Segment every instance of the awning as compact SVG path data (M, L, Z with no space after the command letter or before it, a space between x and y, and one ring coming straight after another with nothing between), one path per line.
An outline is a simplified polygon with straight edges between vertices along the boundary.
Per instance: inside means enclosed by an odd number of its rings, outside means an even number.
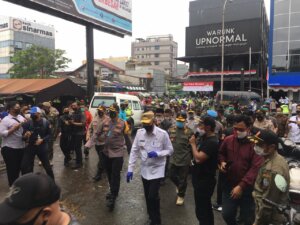
M283 86L269 86L269 89L276 92L282 91L287 92L289 91L296 92L300 91L300 86L289 86L291 87Z
M0 96L6 97L16 95L30 95L36 97L36 103L44 102L45 101L49 101L62 96L84 97L86 93L83 89L69 79L4 79L0 81Z
M145 88L144 87L130 86L125 86L125 88L127 88L129 90L143 91L145 91Z
M221 76L222 74L222 72L220 71L214 71L212 72L190 72L186 75L189 77L207 76L214 76L216 75ZM224 76L233 75L241 75L241 71L240 70L238 71L225 71L223 72ZM255 75L257 71L255 70L245 70L244 73L244 75Z

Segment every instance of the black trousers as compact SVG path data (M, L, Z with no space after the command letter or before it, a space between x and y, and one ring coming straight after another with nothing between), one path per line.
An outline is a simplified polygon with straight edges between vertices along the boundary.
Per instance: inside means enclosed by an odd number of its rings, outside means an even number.
M172 181L176 186L178 189L178 194L176 194L180 197L184 197L186 192L187 186L187 179L189 172L189 165L185 166L177 166L171 163L170 165L169 172L169 176Z
M65 158L64 159L64 163L65 163L69 162L71 158L70 154L71 148L71 135L62 133L60 139L60 147L63 153Z
M219 172L218 174L217 189L217 204L221 206L222 204L222 191L224 190L222 190L224 178L226 176L223 173Z
M110 187L110 191L113 197L117 197L119 192L120 186L121 172L124 160L123 157L110 158L107 156L103 154L104 158L103 157L104 161L103 160L107 174Z
M199 222L199 225L214 225L214 218L211 201L211 198L213 194L216 183L215 179L211 178L212 179L203 180L199 180L199 178L200 177L192 176L192 181L194 189L194 195L196 211L196 216Z
M97 175L101 175L104 169L104 158L105 156L103 152L104 146L105 145L95 145L95 148L98 156L97 171Z
M130 155L131 150L132 146L132 142L129 134L125 134L127 135L124 135L126 148L127 148L128 155Z
M144 189L144 193L146 201L148 216L149 214L149 218L151 221L151 225L161 224L160 205L160 201L159 192L161 179L159 179L147 180L142 177L142 180Z
M33 172L34 166L34 160L36 155L37 155L43 166L45 170L48 175L49 176L54 179L54 174L48 158L48 153L47 144L42 144L38 146L33 145L33 146L30 145L25 149L21 167L22 173L22 174L31 173Z
M48 157L51 162L53 160L54 152L54 140L52 138L52 136L48 143Z
M19 177L21 170L21 165L24 153L24 149L15 149L8 147L3 147L1 150L2 155L5 163L6 164L6 168L9 186L11 186L15 180Z
M74 149L76 156L76 163L77 165L81 165L82 163L82 146L84 135L72 135L71 140L73 150Z

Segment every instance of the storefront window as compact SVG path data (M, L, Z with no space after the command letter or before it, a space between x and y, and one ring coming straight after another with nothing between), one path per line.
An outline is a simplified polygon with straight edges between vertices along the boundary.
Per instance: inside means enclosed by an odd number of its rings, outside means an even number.
M291 6L291 10L292 14L294 12L300 12L300 1L298 0L292 0Z
M300 71L300 0L274 0L275 4L274 26L273 35L273 66L272 64L273 73L280 72L293 72Z
M274 0L275 2L275 6L274 11L275 9L275 15L282 14L290 13L289 12L290 0Z
M281 27L288 27L289 25L289 15L287 14L279 14L281 15L276 15L274 18L274 27L275 29Z

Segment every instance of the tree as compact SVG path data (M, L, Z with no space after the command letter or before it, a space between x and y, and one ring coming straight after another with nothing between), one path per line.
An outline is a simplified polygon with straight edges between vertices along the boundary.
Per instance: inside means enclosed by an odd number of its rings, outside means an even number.
M33 46L27 49L23 50L16 51L14 55L11 59L11 61L14 65L12 67L9 71L11 78L47 78L55 71L59 69L64 69L68 67L68 63L72 61L64 56L66 52L60 49L55 49L55 50L33 45Z

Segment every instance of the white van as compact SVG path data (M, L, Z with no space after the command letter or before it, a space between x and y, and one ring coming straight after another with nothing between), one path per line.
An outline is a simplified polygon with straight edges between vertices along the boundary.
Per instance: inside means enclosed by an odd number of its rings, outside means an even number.
M133 117L135 127L140 126L141 124L141 117L143 113L143 111L140 100L137 96L124 94L114 93L96 92L94 95L92 100L90 104L89 110L93 116L94 116L96 112L99 105L103 105L106 107L112 106L111 105L116 102L120 107L120 103L121 103L127 100L132 110L133 114L132 119Z

